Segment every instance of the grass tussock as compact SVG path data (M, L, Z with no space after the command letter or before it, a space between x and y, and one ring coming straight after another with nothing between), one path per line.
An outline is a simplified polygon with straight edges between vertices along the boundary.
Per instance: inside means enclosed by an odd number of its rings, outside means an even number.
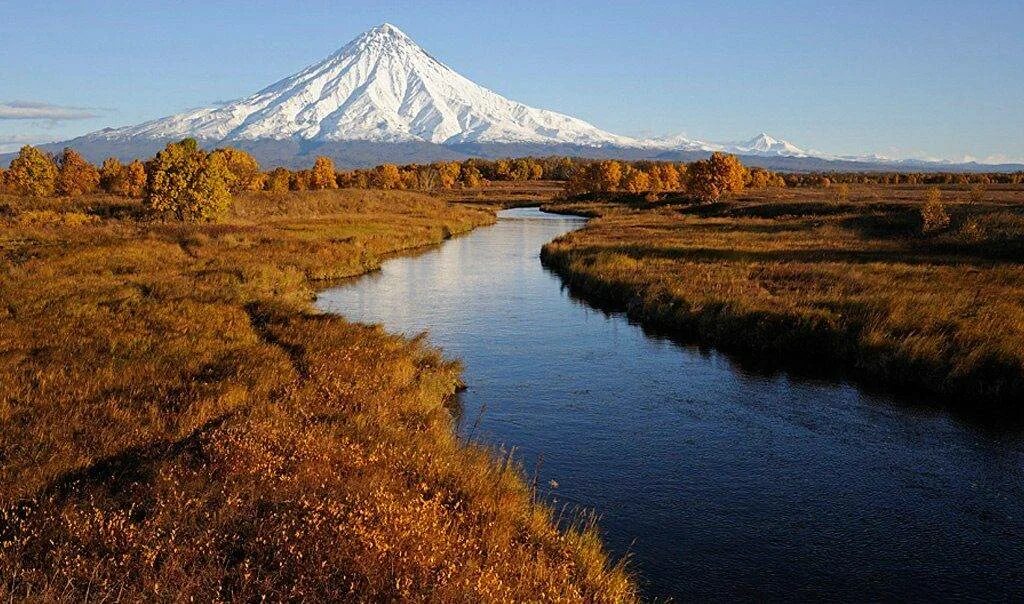
M560 532L549 508L536 503L515 465L455 439L448 402L459 385L460 368L420 342L311 312L308 305L318 281L372 271L388 253L433 243L493 220L490 212L451 206L421 195L367 191L324 191L281 195L254 194L238 199L228 221L200 226L140 221L132 201L94 196L65 200L0 199L0 489L0 595L9 599L250 600L258 599L457 600L630 600L635 588L621 566L611 566L591 524L578 523Z
M688 338L768 360L790 358L834 365L875 380L944 395L966 409L988 408L1020 415L1024 389L1024 214L1018 204L1024 200L1024 189L1008 187L993 192L996 203L976 204L957 188L941 192L949 222L938 229L926 225L922 209L935 193L923 187L854 186L846 202L827 198L827 190L764 192L705 206L662 205L644 208L614 203L559 204L554 209L600 215L585 227L545 246L542 259L565 277L576 294L628 312L633 318Z

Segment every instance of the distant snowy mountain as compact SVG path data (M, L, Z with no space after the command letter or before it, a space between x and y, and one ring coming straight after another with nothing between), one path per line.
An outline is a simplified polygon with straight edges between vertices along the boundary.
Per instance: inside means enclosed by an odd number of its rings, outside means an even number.
M661 138L647 139L636 141L635 146L657 149L681 151L700 151L709 152L720 151L742 155L769 157L807 157L809 154L787 141L776 139L764 132L749 140L731 143L713 143L689 138L683 135Z
M587 146L631 144L631 139L614 135L576 118L514 102L471 81L429 55L397 27L385 23L362 34L329 57L246 98L220 106L194 110L131 127L102 131L96 135L105 138L139 137L168 138L188 136L214 140L299 139L319 141L355 140L381 142L425 141L438 144L476 142L529 143L568 143Z
M124 160L151 156L169 141L192 136L208 147L228 145L248 150L265 166L309 166L317 155L326 155L344 167L364 167L386 162L411 163L482 157L491 158L530 155L563 155L604 158L692 161L717 150L741 155L744 163L789 171L904 168L984 170L979 164L951 164L887 160L883 158L835 156L803 149L763 133L747 141L718 143L678 136L642 139L613 134L577 118L515 102L473 82L432 57L396 27L385 23L363 33L330 56L248 97L220 105L196 109L133 126L103 130L70 140L40 146L55 153L70 145L96 163L111 155ZM0 156L0 166L11 160L9 154Z
M786 141L773 138L767 134L762 133L748 141L727 145L727 151L734 153L747 155L774 156L803 157L808 155L805 151Z

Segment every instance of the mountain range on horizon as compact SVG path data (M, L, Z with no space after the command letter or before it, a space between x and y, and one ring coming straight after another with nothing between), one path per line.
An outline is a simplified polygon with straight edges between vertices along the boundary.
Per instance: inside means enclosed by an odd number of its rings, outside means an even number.
M467 79L425 51L396 26L385 23L367 31L322 60L247 97L214 106L195 109L132 126L105 129L66 141L39 146L54 151L69 145L97 163L109 155L125 160L154 154L169 141L192 136L207 146L231 145L250 151L264 166L302 166L311 163L313 155L326 155L344 167L363 167L385 162L405 163L517 155L562 155L691 161L718 150L741 156L745 163L780 170L1017 170L1024 166L886 159L877 156L849 157L808 151L764 133L742 142L716 143L678 136L642 139L611 133L578 118L513 101Z

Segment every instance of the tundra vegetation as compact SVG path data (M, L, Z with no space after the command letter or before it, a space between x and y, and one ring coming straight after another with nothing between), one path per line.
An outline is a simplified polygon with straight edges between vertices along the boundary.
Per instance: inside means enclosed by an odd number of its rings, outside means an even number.
M575 292L687 337L761 358L822 360L893 383L955 396L965 408L989 404L1019 412L1024 362L1024 249L1023 174L776 174L719 154L691 164L549 157L451 162L338 171L328 158L318 158L310 170L263 169L239 149L203 150L189 140L172 144L148 162L107 159L97 170L69 148L58 159L26 146L0 177L0 596L10 599L358 599L630 601L637 586L622 565L610 563L591 521L577 515L566 520L538 501L511 459L454 437L451 397L459 386L459 367L424 344L310 310L312 293L330 280L373 270L388 253L431 244L494 220L492 210L439 200L536 202L560 195L555 210L598 216L587 227L545 246L543 260L564 275Z
M239 151L206 152L187 141L173 144L147 163L107 160L97 172L70 151L57 160L28 147L4 174L0 209L0 596L5 600L237 600L628 601L636 598L636 586L621 564L611 564L591 521L583 516L560 517L538 500L512 459L454 436L452 396L460 385L460 367L423 343L311 311L313 292L329 280L373 271L387 253L432 244L494 220L493 212L404 191L261 191L272 180ZM332 165L318 161L309 182L319 189Z
M555 240L542 249L543 262L564 277L573 292L601 306L626 311L632 318L692 342L714 345L760 363L826 367L900 388L937 395L937 401L964 411L1024 415L1024 190L1021 173L982 175L931 174L927 175L864 174L784 175L794 186L735 190L709 204L687 193L661 195L654 204L627 192L580 196L550 204L549 209L598 217L585 228Z

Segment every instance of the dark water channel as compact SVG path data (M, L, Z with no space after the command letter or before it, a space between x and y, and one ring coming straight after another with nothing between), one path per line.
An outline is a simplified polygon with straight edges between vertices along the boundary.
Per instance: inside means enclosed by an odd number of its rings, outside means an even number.
M583 225L579 219L544 214L533 208L504 211L499 222L421 254L389 260L380 271L321 294L318 308L409 335L428 329L430 341L464 362L466 383L460 432L477 440L514 448L529 473L539 468L539 484L559 483L549 494L557 501L596 509L607 545L617 554L630 552L648 597L728 601L738 599L943 600L1024 598L1024 437L1019 430L982 425L845 383L747 371L720 353L696 350L648 335L619 315L609 316L571 298L537 257L541 246L558 235Z

